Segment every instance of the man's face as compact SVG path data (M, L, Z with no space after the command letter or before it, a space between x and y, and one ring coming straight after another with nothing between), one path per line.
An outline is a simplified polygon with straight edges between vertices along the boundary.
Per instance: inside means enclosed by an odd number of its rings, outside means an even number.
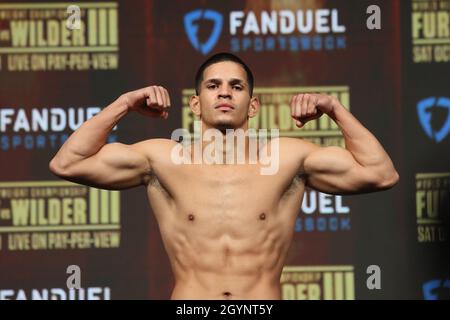
M249 86L245 70L241 65L230 61L214 63L205 69L203 75L203 80L200 86L200 92L195 101L198 102L196 109L194 106L193 110L207 126L219 129L234 129L243 127L246 123L249 117L253 116L253 110L249 110L253 101L250 96L249 90Z

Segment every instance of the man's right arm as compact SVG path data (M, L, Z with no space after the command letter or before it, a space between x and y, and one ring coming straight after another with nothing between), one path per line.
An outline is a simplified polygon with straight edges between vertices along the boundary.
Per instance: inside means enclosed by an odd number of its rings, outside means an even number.
M124 189L145 184L151 170L151 160L147 155L153 149L157 149L157 141L148 140L131 145L119 143L106 144L107 137L118 121L131 111L136 111L144 115L152 117L158 117L166 119L168 115L167 109L170 105L170 99L166 89L160 87L152 86L127 93L121 96L95 116L84 123L69 137L51 161L49 165L50 171L61 178L78 183L105 189Z

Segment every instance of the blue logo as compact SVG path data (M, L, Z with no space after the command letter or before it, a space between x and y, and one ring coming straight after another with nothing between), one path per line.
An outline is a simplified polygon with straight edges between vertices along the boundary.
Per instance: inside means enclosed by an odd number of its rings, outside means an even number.
M219 12L207 9L206 10L198 9L187 13L184 17L184 25L185 31L193 47L204 55L208 53L213 49L217 42L219 38L222 29L223 23L223 17ZM214 23L213 29L208 39L205 43L200 43L198 36L198 29L199 31L198 21L203 20L201 19L210 20Z
M422 127L429 138L436 141L438 143L442 141L446 137L450 131L450 98L442 97L437 98L433 97L429 97L418 102L417 106L417 110L420 122ZM447 118L445 122L442 126L440 130L435 132L432 127L431 123L432 117L431 108L435 107L447 109Z
M427 282L423 284L423 291L424 299L427 300L438 300L447 299L449 298L448 294L450 291L450 279L443 280L439 279L435 279L433 280L427 281ZM447 293L447 295L444 294Z

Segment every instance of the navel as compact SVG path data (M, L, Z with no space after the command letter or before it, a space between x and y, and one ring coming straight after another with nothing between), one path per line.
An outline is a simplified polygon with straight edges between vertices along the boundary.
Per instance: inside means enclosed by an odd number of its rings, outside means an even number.
M261 213L259 216L260 221L261 220L265 220L266 218L266 217L265 213Z
M225 299L231 299L232 295L230 292L223 292L223 295Z

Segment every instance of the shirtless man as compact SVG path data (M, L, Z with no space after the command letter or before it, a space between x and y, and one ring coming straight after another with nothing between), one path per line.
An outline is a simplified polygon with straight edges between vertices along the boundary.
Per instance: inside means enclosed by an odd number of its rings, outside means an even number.
M305 186L330 194L352 194L379 191L393 187L399 178L391 159L377 140L364 126L333 97L321 94L298 94L291 98L291 115L297 126L302 127L306 122L326 114L337 123L345 139L346 148L334 147L321 147L301 139L291 138L279 138L279 168L275 175L261 175L260 164L175 164L170 154L178 142L170 139L150 139L130 145L118 143L105 144L110 131L127 113L135 111L145 116L166 119L171 102L167 90L159 86L152 86L125 93L95 116L87 121L71 135L52 160L49 167L52 172L63 179L99 188L117 190L141 186L146 188L151 208L155 214L175 278L171 299L281 299L280 277L287 252L293 236L295 221L301 207ZM215 127L222 132L226 129L248 129L248 119L257 113L260 106L257 98L253 97L253 76L247 66L234 55L223 53L209 58L199 69L196 79L196 94L190 98L190 108L201 120L202 131Z

